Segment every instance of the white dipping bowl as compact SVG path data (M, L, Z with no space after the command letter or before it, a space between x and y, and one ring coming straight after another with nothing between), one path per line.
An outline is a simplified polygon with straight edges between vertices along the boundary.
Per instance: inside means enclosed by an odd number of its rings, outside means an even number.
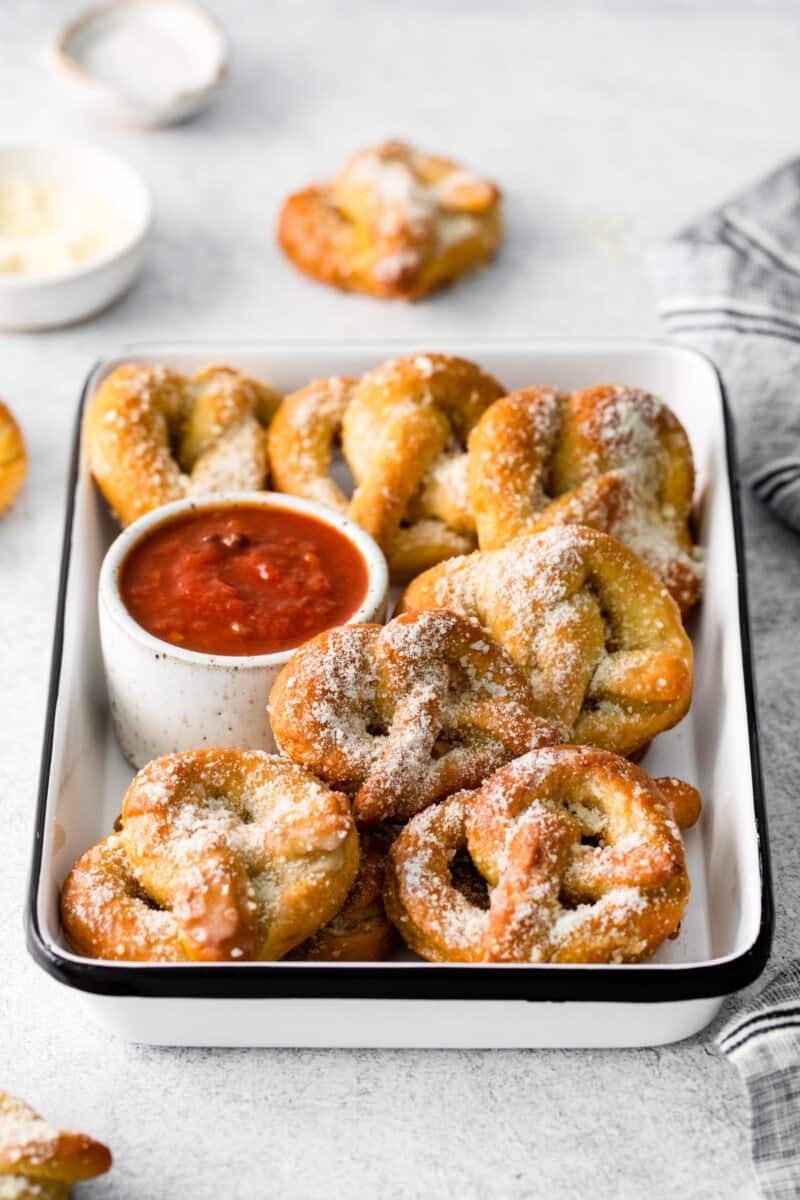
M103 196L128 226L128 235L114 250L84 263L60 271L37 275L0 273L0 328L8 330L33 330L50 328L77 322L106 307L128 289L141 269L152 224L153 208L150 193L142 177L121 159L92 147L70 144L0 145L0 179L23 178L36 182L64 185Z
M383 621L388 597L388 572L385 558L374 539L350 519L316 503L282 494L267 492L239 492L180 500L151 511L124 530L109 548L101 568L99 584L99 625L109 701L119 743L126 758L137 769L165 753L205 747L242 747L276 751L266 707L274 681L294 650L247 656L212 655L177 647L150 634L129 614L120 594L120 571L130 551L153 529L185 513L241 504L304 513L341 532L359 551L367 566L368 583L364 600L347 624Z
M218 22L203 7L188 0L109 0L101 5L96 4L69 22L53 47L53 63L65 79L75 86L76 93L97 115L129 125L151 128L182 122L208 106L217 95L227 75L227 40Z

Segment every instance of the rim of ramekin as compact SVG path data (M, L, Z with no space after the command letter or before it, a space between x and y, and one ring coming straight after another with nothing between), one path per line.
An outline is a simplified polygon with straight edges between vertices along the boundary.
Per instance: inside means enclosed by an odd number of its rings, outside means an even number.
M271 491L232 491L211 493L203 496L182 498L152 510L140 517L121 532L106 552L100 569L98 599L108 616L144 647L161 656L192 665L225 670L249 670L284 665L300 646L266 654L237 656L213 654L186 649L162 640L145 630L130 613L121 596L119 585L120 568L135 545L152 530L181 514L205 509L243 505L282 509L312 516L340 532L358 549L366 564L368 581L363 603L344 624L361 624L377 620L388 597L389 579L387 561L375 540L349 517L315 501Z

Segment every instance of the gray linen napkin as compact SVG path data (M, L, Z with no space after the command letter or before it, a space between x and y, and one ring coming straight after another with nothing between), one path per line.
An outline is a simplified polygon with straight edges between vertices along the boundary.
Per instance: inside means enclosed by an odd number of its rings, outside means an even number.
M651 252L649 258L661 299L660 312L670 332L702 349L720 369L736 420L739 457L755 493L785 525L800 531L800 160L794 160ZM774 1200L800 1196L800 961L785 967L759 994L744 1001L716 1039L719 1049L737 1066L749 1090L753 1161L762 1195ZM760 602L766 598L758 577L754 588ZM777 730L782 721L770 710ZM760 521L765 542L770 537ZM791 659L792 642L784 650Z
M704 349L720 368L738 418L743 410L757 413L762 424L757 441L764 454L759 462L750 461L750 441L746 435L738 447L756 494L789 526L800 530L800 160L793 160L654 251L649 256L661 299L659 310L668 330Z

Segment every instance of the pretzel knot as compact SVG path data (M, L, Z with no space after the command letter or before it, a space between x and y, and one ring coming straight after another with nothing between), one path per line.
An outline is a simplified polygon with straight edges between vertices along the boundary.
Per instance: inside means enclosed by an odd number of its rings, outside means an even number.
M489 405L503 393L501 385L472 362L445 354L407 356L387 363L360 378L320 380L286 398L269 432L271 472L279 489L322 502L348 514L373 536L388 557L393 579L406 580L435 563L475 547L475 521L467 493L466 437ZM330 475L334 445L338 438L357 486L351 501Z
M147 765L134 779L124 799L120 832L89 850L73 868L62 890L62 915L68 938L79 952L103 958L161 961L276 960L318 930L341 909L358 872L358 839L346 797L332 791L304 770L273 755L247 750L200 750L166 756Z
M103 493L123 524L128 524L146 512L187 495L199 495L228 490L259 490L265 486L268 467L266 429L280 403L280 395L268 386L224 366L208 366L190 377L165 367L127 364L118 367L103 381L87 407L84 430L89 466Z
M684 614L699 599L699 562L690 537L689 520L694 488L694 469L690 445L683 426L660 399L633 387L602 386L568 395L544 388L528 388L501 398L487 411L469 437L469 482L481 549L499 549L516 536L567 523L589 525L612 534L635 550L665 583Z
M607 752L585 747L560 746L534 751L501 768L475 792L461 792L412 819L391 849L385 894L387 911L411 947L432 961L549 962L636 961L654 952L664 939L676 935L689 895L682 841L668 800L651 777L634 765ZM451 866L464 849L489 887L488 907L476 903L457 888Z
M675 602L644 562L618 540L588 527L569 525L517 538L502 550L479 552L440 564L416 579L401 598L399 612L446 608L476 620L504 646L529 677L539 713L568 727L570 741L598 746L626 756L637 752L659 733L675 725L689 709L692 687L692 649Z
M350 159L332 183L315 184L287 198L279 217L278 238L283 250L300 270L324 283L385 298L417 299L492 256L502 236L499 192L495 185L470 173L452 161L418 151L402 142L391 141L361 150Z
M354 793L354 813L358 821L369 823L406 818L456 789L477 785L492 769L533 747L558 740L558 728L538 717L529 686L509 656L474 623L446 612L426 612L393 620L387 625L348 626L323 633L302 646L283 669L274 686L270 700L271 725L279 747L289 758L308 767L333 785Z
M73 1183L89 1179L109 1171L112 1161L111 1154L106 1146L84 1134L58 1130L49 1125L25 1102L0 1089L0 1197L13 1197L17 1200L68 1200Z

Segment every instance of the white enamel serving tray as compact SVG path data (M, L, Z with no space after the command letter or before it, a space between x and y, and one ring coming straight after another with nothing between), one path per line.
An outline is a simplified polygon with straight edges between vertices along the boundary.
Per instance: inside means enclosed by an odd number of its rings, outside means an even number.
M58 897L63 878L81 851L110 832L132 772L114 743L101 665L96 600L99 564L117 530L76 446L70 488L28 912L28 943L35 960L59 982L60 1003L78 1002L94 1022L127 1039L158 1044L207 1045L557 1047L651 1045L685 1038L711 1021L726 994L750 983L762 971L770 947L772 908L743 576L743 555L731 432L719 379L710 363L695 352L655 342L607 343L464 342L430 345L387 343L210 344L196 347L144 346L99 363L87 383L83 398L121 361L162 362L189 370L209 362L226 362L264 378L285 393L328 373L356 375L400 353L438 350L459 353L478 361L510 390L535 383L573 389L606 382L624 382L656 392L667 401L687 428L697 464L697 532L708 559L704 598L690 625L696 656L694 704L686 720L651 746L642 764L654 775L675 774L698 785L705 801L701 821L685 835L692 894L680 935L648 963L610 966L428 964L407 954L378 964L275 963L144 965L85 960L67 949L58 920Z

